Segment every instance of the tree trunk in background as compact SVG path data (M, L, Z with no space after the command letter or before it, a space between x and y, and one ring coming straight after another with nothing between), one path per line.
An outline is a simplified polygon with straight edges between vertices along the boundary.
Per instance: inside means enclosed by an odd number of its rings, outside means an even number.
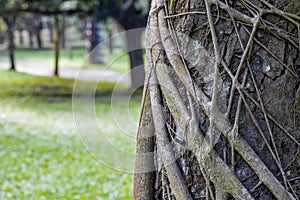
M62 16L61 31L61 47L64 48L66 47L66 34L65 36L66 28L66 23L65 16Z
M31 16L27 16L29 17L24 17L24 19L23 19L25 23L24 26L25 29L28 33L28 45L31 47L29 48L34 48L34 43L33 39L34 35L34 18Z
M127 47L130 51L128 52L130 60L131 72L131 79L132 87L135 88L139 88L143 87L145 78L144 62L143 60L144 50L143 50L141 41L142 37L142 32L136 31L129 31L131 32L126 32L126 37Z
M143 27L145 27L147 20L147 15L141 14L141 10L135 8L135 3L129 1L128 6L123 14L115 13L111 14L114 18L122 27L126 32L124 40L125 40L125 44L123 46L124 51L128 53L130 59L131 75L131 83L133 89L142 88L144 84L145 76L144 64L143 60L144 50L141 39L143 32L141 31Z
M20 45L23 45L24 43L23 30L23 28L19 29L19 39Z
M183 0L153 0L147 27L146 40L148 67L144 91L142 111L137 139L136 171L134 181L134 199L221 199L300 199L300 153L300 94L299 79L300 67L299 36L300 17L295 14L300 11L300 2L296 0L287 1L283 0L268 1L198 0L187 1Z
M108 44L109 53L113 53L114 49L114 42L112 38L113 34L113 30L111 29L107 29L106 31L108 35L108 41L109 39Z
M49 33L50 43L53 43L54 41L54 36L53 25L53 21L51 19L53 18L49 19L49 17L47 21L47 26L49 30Z
M38 49L42 49L43 47L41 35L41 32L43 27L42 23L41 18L40 16L35 16L34 19L34 30L36 38L37 46L38 44Z
M60 16L56 15L54 17L54 27L55 31L54 48L54 53L55 57L54 64L54 74L55 76L59 76L59 71L58 73L59 65L59 59L60 43L60 34L61 32L59 22L59 17Z
M102 37L101 32L102 34L102 25L94 20L93 18L92 20L88 21L86 27L87 25L87 28L86 35L88 39L88 43L87 48L88 52L92 54L89 55L90 62L94 64L104 64L105 62L103 49L99 47L103 47L102 46L98 46L102 41L103 40Z
M28 39L30 48L33 48L33 31L28 29L27 32L28 30L28 35L29 39L28 37L29 41Z
M120 27L117 23L112 20L112 19L109 18L107 19L103 22L103 29L107 35L108 41L108 42L107 46L110 54L113 53L114 49L114 42L112 37L114 32L114 29Z
M14 34L13 25L15 21L15 17L13 16L8 16L3 18L7 26L7 30L8 42L9 45L8 46L10 62L10 70L16 70L15 67L15 59L14 52L15 48L14 39Z

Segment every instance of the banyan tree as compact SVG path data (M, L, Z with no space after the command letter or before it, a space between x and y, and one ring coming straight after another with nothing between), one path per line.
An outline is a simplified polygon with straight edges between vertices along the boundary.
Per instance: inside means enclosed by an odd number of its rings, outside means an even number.
M143 103L138 133L134 186L134 199L177 199L181 200L192 199L283 199L300 199L300 157L299 153L300 141L299 99L300 45L300 0L152 0L146 32L147 70L147 74L144 88Z

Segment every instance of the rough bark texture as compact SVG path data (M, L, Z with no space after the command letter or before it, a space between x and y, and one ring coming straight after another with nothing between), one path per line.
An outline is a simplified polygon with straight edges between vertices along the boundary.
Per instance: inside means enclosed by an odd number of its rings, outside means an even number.
M146 81L143 107L138 136L134 198L141 199L300 199L300 158L299 154L300 142L299 98L300 32L300 4L298 0L287 1L283 0L268 1L262 0L189 0L173 0L167 1L153 0L149 16L146 36L147 40L147 51L148 69ZM145 163L154 163L155 172L145 171Z

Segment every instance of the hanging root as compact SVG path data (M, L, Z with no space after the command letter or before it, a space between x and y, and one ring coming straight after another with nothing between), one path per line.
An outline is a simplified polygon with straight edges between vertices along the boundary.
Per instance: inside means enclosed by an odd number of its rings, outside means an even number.
M231 196L236 199L254 199L260 187L264 187L277 199L298 199L299 194L292 182L298 178L291 179L288 175L287 171L295 162L297 155L290 159L290 163L284 160L278 139L278 135L293 144L299 149L300 143L299 138L295 133L299 129L294 122L294 130L275 116L271 111L260 88L268 75L264 75L263 79L258 81L257 70L251 60L257 53L261 51L282 67L282 73L271 81L275 81L285 75L298 84L299 78L291 59L284 59L270 48L267 43L258 38L259 31L267 29L267 35L287 44L286 48L295 49L295 55L299 56L300 42L300 17L288 11L277 8L264 0L260 0L255 4L248 0L238 0L238 5L241 9L232 8L228 0L204 0L203 9L195 10L195 6L180 13L174 13L176 0L165 1L153 0L150 13L147 36L148 46L147 52L149 67L146 80L141 121L140 121L137 152L152 152L155 146L158 150L156 158L153 154L147 158L137 157L136 165L137 171L145 169L161 159L162 167L165 171L170 187L166 188L162 184L163 198L174 199L192 199L199 196L209 199L226 199ZM194 29L198 31L206 28L206 32L211 43L206 46L213 58L212 65L201 69L193 67L182 44L185 40L177 30L173 23L192 18L193 24L200 16L208 22L204 25ZM234 58L239 60L234 67L224 56L222 40L219 39L218 26L221 20L229 22L233 28L231 34L236 36L236 42L239 47L240 54L232 53ZM195 192L191 183L189 171L179 163L178 158L182 158L189 151L194 154L202 175L205 193ZM142 195L158 192L155 189L154 178L157 184L159 179L152 173L142 173L135 176L135 199L148 199ZM268 155L274 166L265 162L265 157L248 140L240 126L246 115L257 137L260 137ZM245 181L238 177L236 168L238 164L243 163L249 167L257 181L249 187L245 185ZM224 148L225 156L221 157L216 146L221 139L227 142L231 152L229 159ZM230 82L230 88L226 94L225 111L221 111L219 103L225 81ZM297 34L289 34L283 28L284 23L297 28ZM212 77L210 81L199 84L198 78L205 81L203 74L208 74ZM184 140L183 144L177 145L176 140L177 134L181 134ZM270 15L282 20L277 25L270 21ZM183 148L183 150L174 150L173 146ZM203 66L208 65L207 61L201 60ZM246 87L253 86L253 90L249 92ZM147 183L143 188L139 189L143 182Z

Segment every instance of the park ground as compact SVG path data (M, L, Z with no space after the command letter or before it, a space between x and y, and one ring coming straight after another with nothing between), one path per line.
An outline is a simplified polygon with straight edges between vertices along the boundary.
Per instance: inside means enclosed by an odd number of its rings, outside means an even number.
M119 171L103 165L99 159L91 154L79 137L74 124L72 106L73 79L65 78L39 76L0 69L0 164L0 199L9 200L22 199L82 199L132 199L133 174ZM112 110L110 95L116 85L113 81L104 81L97 85L95 112L98 118L99 126L105 126L104 134L110 135L114 144L123 145L125 149L133 153L135 146L132 137L127 141L117 136L120 131L114 124L115 119ZM26 60L30 62L28 57L35 53L40 54L34 63L49 63L47 56L43 57L43 52L18 51L18 56L26 65ZM133 119L137 124L140 107L140 94L132 100L127 105ZM78 68L71 63L77 63L76 55L73 60L62 57L66 69ZM115 64L111 70L124 75L129 70L123 65ZM122 103L113 105L115 110L120 110L119 117L127 117ZM97 69L92 66L87 66L86 69ZM127 83L122 83L126 91ZM132 136L136 130L132 130Z

